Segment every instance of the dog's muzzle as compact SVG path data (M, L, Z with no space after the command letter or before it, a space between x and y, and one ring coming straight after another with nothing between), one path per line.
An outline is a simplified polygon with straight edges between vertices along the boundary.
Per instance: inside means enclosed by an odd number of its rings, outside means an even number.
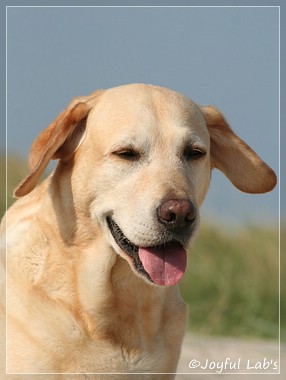
M170 201L157 211L158 215L161 219L161 223L167 224L165 227L166 233L164 237L164 242L157 245L141 247L134 244L127 238L117 223L111 217L107 217L107 223L110 231L116 243L123 252L133 259L133 264L136 271L147 280L155 284L163 286L171 286L177 284L183 275L186 269L187 259L187 250L183 247L182 240L178 236L186 236L186 230L190 230L191 226L195 219L195 212L187 202L182 202Z

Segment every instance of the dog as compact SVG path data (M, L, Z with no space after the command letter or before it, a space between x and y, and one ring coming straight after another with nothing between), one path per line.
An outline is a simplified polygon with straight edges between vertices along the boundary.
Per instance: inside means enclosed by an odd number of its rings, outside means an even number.
M135 373L139 379L157 379L160 372L167 379L174 379L187 320L187 308L180 295L177 285L186 270L187 252L196 236L199 228L199 211L209 187L212 169L217 168L241 191L249 193L264 193L272 190L276 183L275 173L258 156L253 150L232 131L220 111L212 106L200 106L181 94L162 87L140 84L132 84L94 92L90 96L76 98L32 143L29 160L30 173L15 190L14 195L19 198L7 212L2 222L2 271L7 270L7 372L17 374L15 379L29 379L30 374L46 374L45 379L57 379L63 372L70 379L106 379L111 372L119 379L126 379L126 374ZM51 159L59 160L52 174L38 186L39 179ZM1 309L5 317L5 302ZM7 247L7 264L4 259Z

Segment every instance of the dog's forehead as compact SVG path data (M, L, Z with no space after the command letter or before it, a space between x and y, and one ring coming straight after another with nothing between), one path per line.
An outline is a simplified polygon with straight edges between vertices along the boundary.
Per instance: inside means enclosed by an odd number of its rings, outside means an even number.
M208 140L208 134L204 119L199 107L189 99L182 95L166 88L148 85L127 85L110 89L104 92L99 101L90 114L89 119L89 124L97 135L103 135L113 137L129 134L133 135L143 133L158 133L162 134L167 133L179 133L180 131L187 130L203 139Z

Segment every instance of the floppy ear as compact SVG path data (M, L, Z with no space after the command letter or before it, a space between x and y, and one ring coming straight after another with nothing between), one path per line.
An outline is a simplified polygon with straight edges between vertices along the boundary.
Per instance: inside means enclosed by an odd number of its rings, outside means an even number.
M241 191L249 193L262 193L270 191L276 186L276 176L273 170L261 160L257 154L242 140L233 132L220 112L214 106L201 107L210 136L211 146L211 156L212 166L223 172L233 184Z
M41 175L51 159L67 159L72 155L81 142L85 129L86 119L90 110L94 107L96 99L103 91L99 90L89 96L76 98L70 104L33 142L30 150L29 163L30 172L26 178L22 181L14 191L14 196L19 197L24 196L34 189Z

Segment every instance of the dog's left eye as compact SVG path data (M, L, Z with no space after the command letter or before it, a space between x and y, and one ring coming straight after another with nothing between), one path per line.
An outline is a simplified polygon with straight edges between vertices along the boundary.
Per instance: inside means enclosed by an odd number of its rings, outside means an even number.
M205 156L206 152L202 150L191 146L190 147L186 147L184 151L184 158L187 160L195 160L200 158L204 156Z
M113 154L122 159L129 161L135 161L139 159L141 154L133 149L124 149L119 151L113 152Z

